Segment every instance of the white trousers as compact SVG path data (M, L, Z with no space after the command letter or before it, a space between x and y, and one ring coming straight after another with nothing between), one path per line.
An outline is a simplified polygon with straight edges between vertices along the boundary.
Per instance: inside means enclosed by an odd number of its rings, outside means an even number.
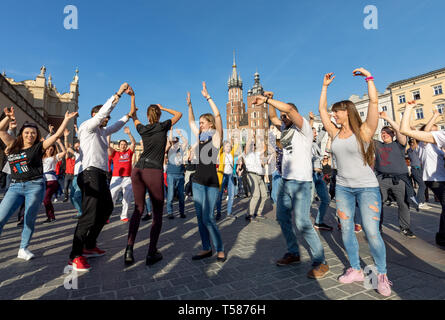
M119 194L121 190L123 193L122 209L121 218L122 219L128 218L128 214L129 206L133 198L132 184L131 177L117 177L113 176L110 183L110 190L113 202L115 204Z

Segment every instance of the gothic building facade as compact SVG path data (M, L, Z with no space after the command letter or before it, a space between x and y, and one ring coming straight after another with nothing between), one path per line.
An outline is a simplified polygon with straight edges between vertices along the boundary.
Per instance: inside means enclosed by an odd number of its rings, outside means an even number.
M257 106L252 103L257 95L263 95L264 91L260 81L260 76L257 71L254 75L254 86L248 91L247 98L247 111L243 96L243 82L237 70L236 62L234 57L232 69L232 73L228 81L228 102L226 106L228 136L234 138L236 135L243 146L247 141L249 134L254 131L256 132L256 142L263 141L267 144L268 142L269 121L268 112L268 105L264 104Z

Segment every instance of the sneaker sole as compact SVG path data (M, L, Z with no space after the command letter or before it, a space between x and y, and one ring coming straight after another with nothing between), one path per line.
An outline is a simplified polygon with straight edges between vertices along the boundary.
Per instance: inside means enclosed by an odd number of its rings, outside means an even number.
M17 258L23 260L28 261L34 258L34 256L30 257L17 256Z
M81 272L86 272L90 271L91 268L85 269L80 269L76 267L73 265L72 264L72 268L74 271Z
M329 229L327 228L314 226L314 228L318 230L329 231L333 231L333 228Z

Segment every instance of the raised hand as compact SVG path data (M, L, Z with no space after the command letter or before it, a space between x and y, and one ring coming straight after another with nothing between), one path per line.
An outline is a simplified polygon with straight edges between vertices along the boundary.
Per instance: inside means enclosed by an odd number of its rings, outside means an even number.
M165 109L161 104L157 104L157 105L160 109L162 111L166 110Z
M441 113L436 109L434 109L433 112L433 116L436 117L437 117L441 116Z
M263 96L256 96L252 102L252 103L256 105L260 105L265 103L267 98Z
M124 129L124 133L128 134L127 135L131 134L131 132L129 128L130 127L125 127Z
M8 108L4 108L4 112L7 117L12 121L16 119L15 118L14 108L12 107Z
M313 112L309 112L309 118L312 120L316 119L315 118L315 116Z
M208 93L206 86L206 84L204 80L202 84L203 86L203 88L201 92L204 97L205 98L207 99L211 96Z
M358 68L353 71L353 76L360 76L367 77L371 77L371 73L365 69L363 68Z
M381 112L379 112L379 118L382 119L386 119L387 117L387 115L385 111Z
M272 99L274 97L274 93L273 92L265 91L263 94L264 96L270 99Z
M126 91L129 87L129 84L127 83L123 83L120 87L119 92L117 93L121 94Z
M72 112L66 111L65 118L65 119L69 120L78 116L78 112Z
M187 99L187 103L190 107L191 103L191 97L190 92L187 92L187 96L186 101Z
M69 136L70 132L69 130L65 128L64 132L64 136L67 137Z
M327 73L329 74L325 74L323 81L323 86L327 87L332 83L336 76L334 76L334 73Z
M49 129L49 133L52 133L50 134L54 133L54 126L51 124L49 124L48 129Z
M131 96L134 96L135 95L133 90L131 86L128 86L127 91L126 89L125 93Z

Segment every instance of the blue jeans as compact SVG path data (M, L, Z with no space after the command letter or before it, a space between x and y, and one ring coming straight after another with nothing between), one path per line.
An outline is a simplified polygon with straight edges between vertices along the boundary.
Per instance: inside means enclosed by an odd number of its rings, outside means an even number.
M82 193L80 188L77 183L77 175L75 175L72 182L70 192L70 198L71 202L75 208L78 212L78 216L82 216Z
M228 192L228 197L229 197L227 205L227 215L231 215L232 213L232 208L234 199L235 189L233 178L232 174L225 174L224 173L220 191L217 200L217 213L221 215L222 197L224 193L224 190L227 186Z
M179 203L179 211L181 215L184 214L184 175L182 174L167 174L168 193L167 194L167 213L169 214L173 214L173 201L175 190L177 190L178 197Z
M278 184L277 213L277 219L287 244L288 252L295 255L299 256L299 247L297 241L296 235L293 229L292 222L293 214L295 217L296 228L301 232L310 249L312 256L313 264L318 265L325 262L324 250L319 237L310 219L311 195L312 182L308 181L302 181L281 179Z
M330 198L326 184L321 173L313 172L313 179L311 196L312 202L314 198L315 190L321 201L319 208L315 223L320 224L324 223L324 218L326 214L329 207Z
M381 215L381 196L379 187L367 188L350 188L341 186L337 184L336 189L337 215L341 223L341 228L343 241L352 269L361 270L359 256L359 246L354 231L354 220L356 204L357 203L361 214L362 226L366 234L371 253L374 259L379 274L386 274L386 249L383 240L379 231L379 226Z
M4 226L10 218L22 204L25 201L24 226L20 248L24 249L28 247L34 230L35 223L40 206L42 203L44 198L46 186L44 178L21 183L11 183L9 188L3 200L0 204L0 235Z
M198 223L199 232L201 237L203 249L204 251L208 251L212 249L210 239L211 238L217 252L223 252L224 248L219 230L213 213L215 208L217 199L219 192L219 188L207 187L193 182L193 197Z
M151 212L152 210L150 197L146 197L145 201L146 205L146 210L147 214L151 214ZM145 193L148 194L148 191Z
M275 171L272 175L272 185L271 198L274 204L278 203L277 202L278 189L279 183L281 180L282 179L280 173L279 175L278 171Z

